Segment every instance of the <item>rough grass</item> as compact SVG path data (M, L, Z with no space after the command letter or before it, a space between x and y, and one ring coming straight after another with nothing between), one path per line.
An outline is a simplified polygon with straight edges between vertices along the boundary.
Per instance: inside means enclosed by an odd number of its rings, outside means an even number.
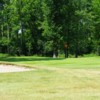
M0 58L2 64L3 63L5 62L21 65L19 64L28 65L32 67L34 66L38 69L37 70L28 72L12 73L10 73L0 74L0 100L100 100L100 58L98 57L92 57L73 59L75 58L65 59L61 59L63 58L57 59L48 58L34 57L3 57L5 58Z

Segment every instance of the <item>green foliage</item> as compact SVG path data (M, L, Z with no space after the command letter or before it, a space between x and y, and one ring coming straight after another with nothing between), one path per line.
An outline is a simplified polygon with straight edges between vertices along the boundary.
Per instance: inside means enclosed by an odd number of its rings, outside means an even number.
M99 57L100 55L100 37L99 39L100 35L100 0L93 0L92 3L93 9L93 13L95 16L94 21L95 19L94 26L95 24L95 29L94 36L96 43L97 46L96 47Z
M78 57L78 55L86 53L90 53L93 51L97 52L96 51L98 50L98 55L100 51L99 49L100 47L100 38L99 40L100 34L100 0L92 0L94 1L88 0L78 0L80 1L74 0L60 0L59 2L55 0L33 0L14 0L6 1L8 0L4 0L0 1L0 40L0 52L9 53L13 53L13 55L32 55L34 54L45 55L50 53L50 57L53 54L57 56L58 55L58 51L62 52L65 51L65 57L68 57L69 53L75 55L75 57ZM64 47L65 43L69 47L65 48Z
M1 46L8 46L10 42L6 37L4 37L0 39L0 42Z

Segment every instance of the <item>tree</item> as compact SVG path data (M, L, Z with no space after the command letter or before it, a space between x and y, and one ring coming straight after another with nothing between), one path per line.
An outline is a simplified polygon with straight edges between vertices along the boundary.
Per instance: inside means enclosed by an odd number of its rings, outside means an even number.
M69 57L69 54L75 55L75 57L78 57L78 55L82 55L85 53L90 53L93 51L91 50L97 51L97 50L94 49L94 45L98 50L98 54L100 55L100 38L99 40L100 34L99 30L100 24L100 1L98 0L78 0L80 1L74 0L59 0L59 2L56 0L5 0L1 0L0 3L0 52L7 53L14 55L31 55L36 54L46 56L50 56L57 57L59 52L63 52L64 51L65 58Z
M48 43L49 44L45 43L50 46L51 49L48 49L52 51L53 57L57 57L58 55L58 51L60 43L61 37L60 33L61 35L60 17L60 12L59 14L60 8L60 2L58 2L54 0L47 0L49 1L45 0L44 0L42 4L43 18L42 27L43 31L43 35ZM59 19L59 23L58 21Z
M95 24L94 23L95 27L95 32L94 36L96 40L96 43L97 47L96 45L98 54L100 57L100 0L93 0L92 4L93 8L93 13L95 16L94 20Z

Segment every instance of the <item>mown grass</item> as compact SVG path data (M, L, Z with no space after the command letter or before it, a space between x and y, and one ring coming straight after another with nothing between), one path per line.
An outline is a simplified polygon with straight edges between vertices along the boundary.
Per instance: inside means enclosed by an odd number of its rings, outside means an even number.
M95 57L97 56L93 57L89 57L77 58L78 59L74 58L65 59L63 58L59 58L53 59L55 58L41 57L36 57L32 56L28 57L21 56L23 57L12 57L6 56L8 57L0 57L0 63L6 63L4 62L12 64L25 65L33 67L33 66L35 67L39 66L37 67L55 67L59 68L57 67L62 68L62 67L65 68L84 68L82 69L87 68L100 68L100 57Z
M0 60L1 63L11 63L21 65L26 65L37 68L37 70L32 71L28 72L12 73L4 73L0 74L0 100L100 100L100 57L88 57L75 59L75 58L64 59L62 58L55 59L43 57L10 57L6 56L8 57L1 57Z

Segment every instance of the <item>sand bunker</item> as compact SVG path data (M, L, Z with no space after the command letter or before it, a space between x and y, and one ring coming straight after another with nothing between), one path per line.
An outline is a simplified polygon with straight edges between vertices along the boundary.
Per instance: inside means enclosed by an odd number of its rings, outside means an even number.
M30 71L34 69L22 67L13 65L0 65L0 73L6 73L13 72L17 72Z

